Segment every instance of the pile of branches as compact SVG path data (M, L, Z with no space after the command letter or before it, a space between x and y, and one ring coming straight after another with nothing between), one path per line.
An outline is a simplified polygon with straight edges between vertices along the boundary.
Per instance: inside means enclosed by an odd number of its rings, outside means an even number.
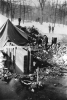
M41 59L43 61L47 61L47 62L52 64L53 65L59 66L57 65L61 66L64 66L65 64L65 62L63 58L64 55L67 55L67 51L66 53L67 49L67 45L60 43L49 45L48 44L48 37L46 35L42 36L37 29L38 28L33 27L35 26L30 27L26 27L16 26L25 32L27 34L29 42L28 44L31 48L33 51L37 51L38 52L34 52L33 55L37 58Z
M45 61L52 65L53 66L55 66L58 67L56 66L61 67L65 67L67 64L66 63L67 61L65 61L66 57L65 59L64 56L67 57L67 45L63 44L62 45L60 42L60 46L58 42L58 44L56 44L50 45L48 49L46 51L45 47L39 48L41 49L37 48L39 49L38 52L35 52L34 55L39 58L43 61L45 62Z
M24 27L17 25L18 29L19 28L27 34L29 43L33 43L36 42L37 39L40 33L39 32L37 29L38 28L33 27L35 26L29 27L24 26L26 27Z
M56 47L55 52L55 54L53 54L53 63L57 63L56 64L63 67L66 66L66 59L65 61L67 54L67 45L63 44L60 44L60 47Z

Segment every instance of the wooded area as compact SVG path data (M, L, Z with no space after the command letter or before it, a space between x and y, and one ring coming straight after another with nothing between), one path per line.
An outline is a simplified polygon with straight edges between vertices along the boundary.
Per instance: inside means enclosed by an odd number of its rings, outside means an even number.
M33 4L32 0L31 3L30 0L27 4L27 0L23 0L21 3L21 0L18 1L14 0L0 0L0 11L1 13L6 15L6 16L11 18L12 21L14 18L21 18L21 21L22 19L24 24L24 20L28 20L29 21L33 20L34 22L34 20L42 23L43 21L55 23L57 22L58 23L67 24L67 2L65 1L64 0L63 4L59 3L58 4L58 0L57 1L57 2L52 1L53 2L46 0L38 0L39 4L38 3L38 7L34 1L34 5L33 7L31 4L32 1Z

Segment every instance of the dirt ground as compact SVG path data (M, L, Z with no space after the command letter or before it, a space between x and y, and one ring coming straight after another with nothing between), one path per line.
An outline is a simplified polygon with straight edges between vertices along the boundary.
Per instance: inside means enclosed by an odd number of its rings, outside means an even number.
M60 76L54 77L52 77L48 76L48 77L44 79L44 88L43 89L33 93L34 92L32 92L28 90L24 87L22 86L18 80L13 79L8 83L7 84L4 80L3 82L0 78L0 100L67 100L67 80L66 82L67 78L67 75L65 74L64 76L58 77Z

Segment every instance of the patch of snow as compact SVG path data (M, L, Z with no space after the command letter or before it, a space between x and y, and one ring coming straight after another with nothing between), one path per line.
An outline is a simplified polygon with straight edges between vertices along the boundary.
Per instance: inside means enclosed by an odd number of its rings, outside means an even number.
M34 27L36 27L40 32L41 33L44 35L44 33L47 33L48 35L49 31L49 24L50 24L52 28L53 24L48 22L49 23L43 22L43 24L38 23L40 22L30 21L32 22L25 21L24 25L22 21L21 24L21 26L25 26L30 27L34 25ZM55 24L54 30L54 34L67 34L67 25L59 24ZM18 20L14 20L16 21L13 21L13 24L17 25L18 24ZM52 31L51 32L52 34Z
M41 35L48 34L49 34L49 23L52 28L53 24L49 22L43 22L41 25L39 22L31 21L26 21L26 19L23 25L23 21L22 20L20 25L24 27L25 26L30 27L34 25L34 27L36 27L40 32L41 33L43 34ZM55 24L54 30L54 34L67 34L67 25L59 24ZM0 14L0 27L6 22L8 18L3 15ZM15 19L11 22L15 25L18 25L18 19ZM51 32L52 34L52 31Z
M0 15L0 27L2 27L2 25L6 22L8 18L1 14Z

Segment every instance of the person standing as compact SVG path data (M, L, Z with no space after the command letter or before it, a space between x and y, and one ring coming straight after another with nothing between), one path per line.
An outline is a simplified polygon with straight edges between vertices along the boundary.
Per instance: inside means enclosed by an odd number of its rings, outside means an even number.
M54 26L52 26L52 33L54 33Z
M51 31L51 27L49 23L49 34Z

